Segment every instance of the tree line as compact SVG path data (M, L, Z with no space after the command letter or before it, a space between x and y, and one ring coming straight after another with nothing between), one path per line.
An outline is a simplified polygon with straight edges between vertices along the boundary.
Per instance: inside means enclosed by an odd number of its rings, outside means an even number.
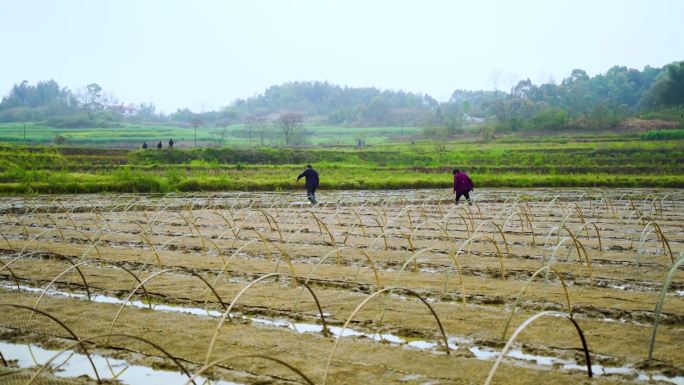
M120 101L110 93L105 92L99 84L91 83L79 90L73 91L66 87L61 87L54 79L46 81L40 81L34 85L25 80L13 86L8 93L0 102L0 122L16 122L41 121L48 125L56 127L86 128L93 127L116 127L124 122L124 116L110 107L120 105ZM135 107L138 117L153 120L158 118L153 104L142 103Z
M647 111L684 105L684 62L675 62L660 68L646 66L643 71L615 65L605 73L589 76L584 70L576 69L559 83L551 82L535 85L529 79L521 80L509 90L475 91L455 90L448 101L440 102L428 95L401 91L383 90L370 87L343 87L326 82L291 82L270 87L260 94L246 99L238 99L221 109L199 113L183 108L169 114L157 113L153 103L137 104L135 116L126 116L108 107L119 102L104 90L95 82L75 92L61 86L54 80L42 81L32 85L25 81L14 85L0 103L0 122L41 121L57 127L109 127L126 122L150 122L195 127L204 126L223 127L240 122L250 130L262 131L264 125L271 124L281 128L288 144L296 142L297 127L304 123L340 126L422 126L428 135L447 136L458 133L470 125L481 125L492 131L552 130L556 131L580 129L590 130L614 128L623 118Z
M421 126L448 135L456 133L469 125L484 123L497 131L595 129L612 129L624 118L646 111L684 105L684 62L675 62L660 68L646 66L642 71L621 66L614 66L604 73L591 77L584 70L576 69L559 83L549 82L535 86L529 79L521 80L509 90L479 91L455 90L448 101L440 102L430 96L400 91L380 90L373 88L360 88L342 87L325 82L293 82L271 87L261 94L247 99L239 99L221 110L206 115L207 120L258 122L285 113L299 113L308 123L341 126Z

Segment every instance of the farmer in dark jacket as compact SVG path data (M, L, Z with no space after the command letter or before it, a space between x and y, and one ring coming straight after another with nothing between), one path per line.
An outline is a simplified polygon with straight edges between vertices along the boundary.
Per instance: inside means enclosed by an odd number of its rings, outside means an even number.
M305 185L307 192L307 197L313 205L317 203L315 196L315 192L319 184L319 177L317 172L313 169L311 165L307 165L305 170L297 177L297 181L303 177L305 178Z
M469 192L473 190L474 186L472 181L469 176L462 172L458 169L454 169L453 172L454 180L453 185L454 193L456 194L455 199L455 204L458 204L461 196L464 196L468 204L472 204L469 196Z

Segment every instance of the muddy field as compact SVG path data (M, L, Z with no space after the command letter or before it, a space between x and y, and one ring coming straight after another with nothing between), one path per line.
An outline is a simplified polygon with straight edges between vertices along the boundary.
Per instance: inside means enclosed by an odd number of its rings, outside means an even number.
M311 207L301 194L241 193L202 195L87 195L1 198L0 205L0 382L10 384L43 383L278 384L479 384L684 383L684 191L678 190L495 190L478 190L473 205L453 205L451 194L430 190L325 193L319 199L325 203Z

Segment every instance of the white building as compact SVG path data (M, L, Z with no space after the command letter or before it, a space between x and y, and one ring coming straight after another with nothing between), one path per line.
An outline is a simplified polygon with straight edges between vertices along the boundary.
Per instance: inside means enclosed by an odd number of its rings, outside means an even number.
M138 109L137 108L133 103L129 103L128 105L120 104L122 105L111 105L107 106L107 110L117 112L124 116L133 116L137 114L138 113Z

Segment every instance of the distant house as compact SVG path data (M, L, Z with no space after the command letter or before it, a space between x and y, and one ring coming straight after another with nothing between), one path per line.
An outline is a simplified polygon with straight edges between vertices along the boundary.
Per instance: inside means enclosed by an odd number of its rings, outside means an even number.
M137 114L138 112L138 108L132 103L127 104L129 105L120 104L122 105L111 105L107 106L107 110L119 113L124 116L133 116Z
M470 124L479 124L484 122L486 120L483 118L477 117L469 115L464 113L463 116L465 121Z

